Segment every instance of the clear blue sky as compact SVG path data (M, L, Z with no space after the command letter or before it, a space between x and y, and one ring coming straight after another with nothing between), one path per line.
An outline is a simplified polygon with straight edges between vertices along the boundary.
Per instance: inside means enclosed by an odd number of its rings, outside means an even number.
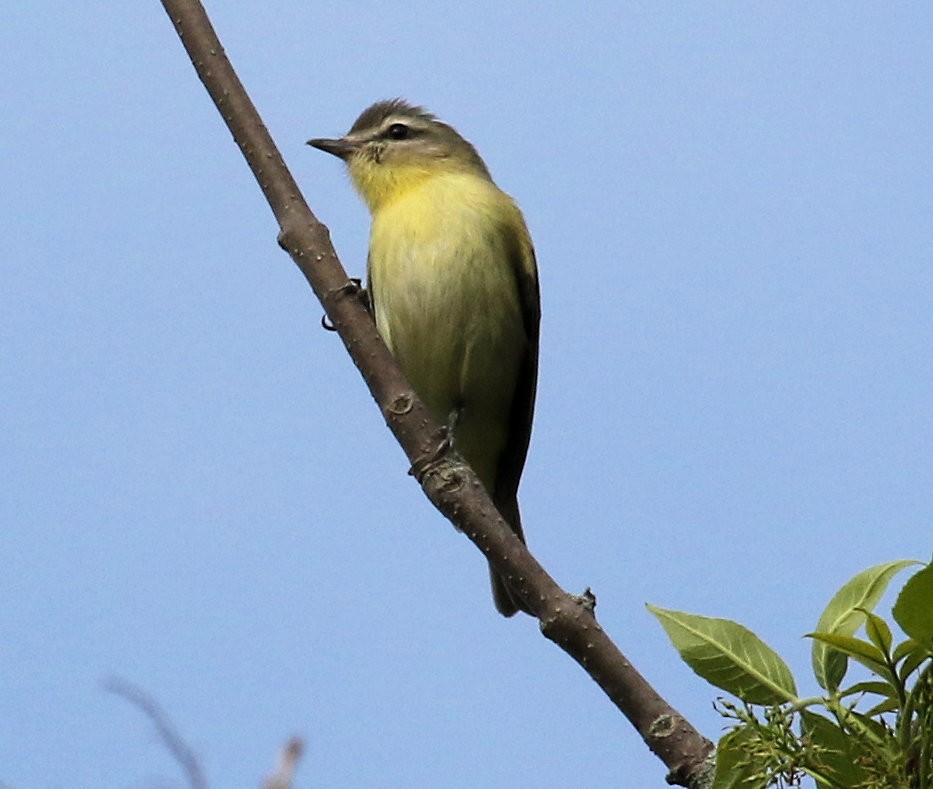
M257 786L289 734L308 740L298 787L662 787L664 770L589 679L525 618L505 622L493 612L482 558L425 502L338 338L319 329L321 309L276 240L273 218L156 1L131 3L10 5L0 29L0 213L0 401L0 782L12 788L178 786L177 769L136 710L100 690L100 680L115 673L149 690L198 752L214 789ZM335 160L302 144L309 137L341 134L370 101L399 94L431 108L476 144L500 185L521 203L536 242L544 301L537 421L521 497L530 547L569 590L595 589L602 624L654 685L712 739L721 732L711 690L682 665L643 602L741 620L782 652L809 693L807 633L832 592L859 569L890 558L929 558L933 539L933 11L928 4L643 3L602 5L362 3L209 4L209 12L240 75L351 273L363 273L369 221Z

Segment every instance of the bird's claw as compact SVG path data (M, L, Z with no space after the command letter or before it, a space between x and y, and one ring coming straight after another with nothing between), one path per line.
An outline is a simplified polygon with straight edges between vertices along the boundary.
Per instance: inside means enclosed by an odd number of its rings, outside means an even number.
M331 290L327 295L327 299L341 297L349 295L356 295L362 302L367 311L372 315L372 311L368 291L363 287L361 278L351 277L342 285ZM321 316L321 327L327 331L336 331L335 324L331 323L326 313Z

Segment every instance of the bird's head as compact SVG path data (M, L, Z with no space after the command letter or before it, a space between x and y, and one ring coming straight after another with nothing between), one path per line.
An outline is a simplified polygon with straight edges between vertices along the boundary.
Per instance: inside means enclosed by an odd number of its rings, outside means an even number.
M358 117L347 134L335 139L318 138L309 140L308 144L338 157L346 163L352 182L372 211L426 179L435 175L453 172L467 172L489 179L488 170L473 146L453 128L422 108L400 99L393 99L374 103Z

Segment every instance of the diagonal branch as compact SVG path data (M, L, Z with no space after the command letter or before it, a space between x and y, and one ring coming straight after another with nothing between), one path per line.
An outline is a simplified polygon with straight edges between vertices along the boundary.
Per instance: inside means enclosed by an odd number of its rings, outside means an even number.
M543 634L571 655L595 680L669 769L668 782L686 786L699 786L711 745L639 675L601 628L586 601L562 590L506 525L473 471L453 452L438 453L439 428L415 394L382 341L355 284L340 265L326 229L311 212L232 67L204 11L198 0L162 0L197 72L237 142L280 225L279 242L302 271L367 384L388 425L406 453L428 499L476 545L502 575L508 579L540 621Z

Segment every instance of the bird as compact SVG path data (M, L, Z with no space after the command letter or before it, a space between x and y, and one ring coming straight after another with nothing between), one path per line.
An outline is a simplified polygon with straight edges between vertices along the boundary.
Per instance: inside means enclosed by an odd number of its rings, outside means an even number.
M530 441L537 383L540 312L540 297L535 253L525 220L515 201L496 185L476 148L453 128L422 107L400 98L378 101L363 111L343 137L310 139L307 143L344 161L352 184L370 210L371 222L366 287L378 331L413 388L439 424L447 426L448 440L475 472L507 524L524 543L517 493ZM505 617L530 609L505 579L489 565L495 608Z

